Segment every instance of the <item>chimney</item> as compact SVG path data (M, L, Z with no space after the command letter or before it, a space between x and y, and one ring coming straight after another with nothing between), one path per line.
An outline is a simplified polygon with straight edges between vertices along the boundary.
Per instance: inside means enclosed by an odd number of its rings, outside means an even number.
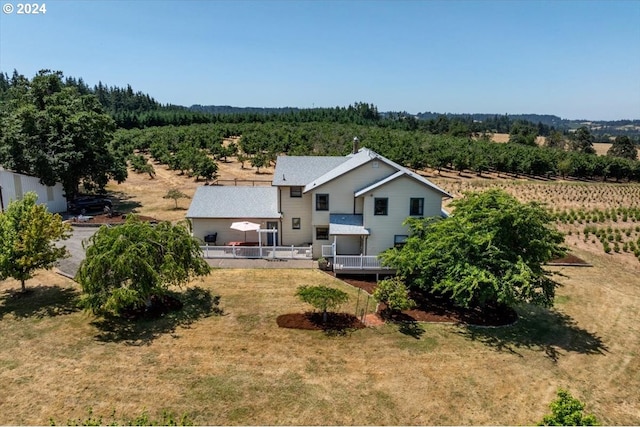
M359 140L357 136L353 138L353 147L352 154L357 154L359 147Z

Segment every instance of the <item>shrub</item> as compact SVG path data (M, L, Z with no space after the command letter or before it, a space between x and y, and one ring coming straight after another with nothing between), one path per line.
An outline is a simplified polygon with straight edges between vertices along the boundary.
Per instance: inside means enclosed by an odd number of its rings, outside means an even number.
M539 424L540 425L562 426L566 425L577 426L591 426L598 425L597 421L594 415L590 414L584 414L584 403L575 398L567 390L559 389L557 392L557 399L550 403L551 414L546 415Z
M390 279L386 279L379 282L373 294L374 299L379 302L386 304L388 310L392 312L410 309L414 307L415 303L409 296L409 292L402 280L396 277Z

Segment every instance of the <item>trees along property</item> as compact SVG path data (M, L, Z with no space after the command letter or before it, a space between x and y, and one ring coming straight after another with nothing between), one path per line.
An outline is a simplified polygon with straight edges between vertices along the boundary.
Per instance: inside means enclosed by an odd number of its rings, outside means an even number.
M55 247L55 241L67 239L70 235L70 226L64 223L59 215L48 212L45 204L36 204L37 196L34 192L27 192L23 199L11 202L5 212L0 213L0 280L11 277L21 282L22 292L26 291L25 281L32 278L35 271L42 268L51 269L59 259L68 255L65 247Z
M412 233L402 248L394 248L381 254L383 263L396 269L400 278L413 290L447 295L457 304L464 307L485 306L511 306L523 302L546 306L552 305L556 284L542 267L544 263L565 253L563 235L552 226L552 216L540 205L534 202L523 204L502 190L493 189L480 193L468 193L464 198L451 202L455 210L452 216L441 220L432 218L407 220Z

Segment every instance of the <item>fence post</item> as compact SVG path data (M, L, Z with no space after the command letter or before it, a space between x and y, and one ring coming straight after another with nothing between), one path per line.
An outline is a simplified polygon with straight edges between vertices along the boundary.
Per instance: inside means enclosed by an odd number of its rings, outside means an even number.
M294 245L291 245L291 259L294 259Z
M233 259L234 258L236 258L236 246L232 246Z
M360 256L360 270L364 269L363 268L363 262L364 258L362 254Z
M364 324L365 323L364 321L366 314L368 310L368 305L370 297L370 295L367 295L367 298L364 310L363 309L363 314L361 318L361 320Z

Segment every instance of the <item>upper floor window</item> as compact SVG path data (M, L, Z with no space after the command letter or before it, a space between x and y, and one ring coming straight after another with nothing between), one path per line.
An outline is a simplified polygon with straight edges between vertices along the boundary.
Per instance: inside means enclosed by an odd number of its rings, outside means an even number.
M316 210L319 211L328 211L329 209L329 194L316 194Z
M410 201L410 216L423 216L424 214L424 198L411 198Z
M301 218L297 217L299 218L292 218L292 229L301 229Z
M303 197L302 196L302 192L303 188L299 186L295 186L297 187L290 187L290 197L295 198Z
M388 198L375 198L374 203L374 215L388 215Z
M407 240L409 236L407 235L394 235L394 247L399 248L405 245Z

